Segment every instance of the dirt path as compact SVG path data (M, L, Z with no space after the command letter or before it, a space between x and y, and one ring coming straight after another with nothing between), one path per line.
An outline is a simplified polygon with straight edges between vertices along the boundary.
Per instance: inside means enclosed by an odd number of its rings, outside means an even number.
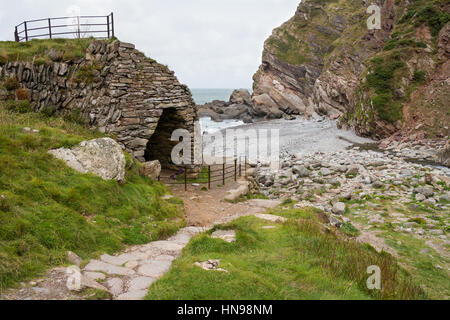
M243 203L230 203L223 200L228 191L237 187L239 183L230 183L225 187L213 189L209 191L202 191L200 187L190 185L187 192L184 191L184 185L173 185L169 188L173 194L184 201L186 214L187 227L179 230L177 234L166 240L152 242L145 245L129 247L123 252L113 256L105 254L101 256L99 260L92 260L78 272L78 280L83 288L90 288L80 292L69 290L67 285L74 273L68 273L68 268L54 268L40 279L27 283L23 283L21 288L9 290L1 295L1 300L79 300L97 298L111 298L117 300L139 300L145 297L150 285L169 271L173 260L180 256L183 249L189 242L192 237L211 228L215 225L229 222L241 216L256 215L262 219L273 220L275 216L268 216L262 215L268 207L274 207L281 204L277 201L265 200L253 200ZM107 292L107 296L98 296L100 292Z
M224 187L216 187L206 191L202 191L200 186L195 186L189 185L187 193L184 190L184 185L172 185L168 188L175 196L182 199L184 203L186 212L186 220L188 226L207 227L211 227L214 225L228 222L241 216L259 213L263 211L260 207L255 206L248 202L233 203L227 202L223 200L229 190L237 188L239 184L234 182L228 184Z

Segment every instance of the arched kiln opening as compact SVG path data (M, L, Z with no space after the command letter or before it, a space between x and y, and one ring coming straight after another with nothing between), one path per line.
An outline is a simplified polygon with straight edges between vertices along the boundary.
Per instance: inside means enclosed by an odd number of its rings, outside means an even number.
M167 108L164 109L154 133L147 144L145 154L144 156L146 161L159 160L163 168L167 169L173 167L173 164L171 160L171 154L173 147L179 143L171 141L172 133L177 129L182 129L186 128L186 121L178 112L176 108Z

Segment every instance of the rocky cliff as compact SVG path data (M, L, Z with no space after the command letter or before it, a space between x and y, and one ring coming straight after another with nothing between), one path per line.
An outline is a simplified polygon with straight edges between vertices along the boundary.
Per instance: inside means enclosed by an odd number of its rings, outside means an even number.
M450 89L449 91L450 2L442 0L384 0L374 1L381 9L381 30L369 30L366 22L370 15L366 13L371 2L359 0L303 0L292 18L274 31L272 35L265 43L262 64L254 76L254 90L253 101L255 105L277 110L289 115L327 115L333 118L340 118L339 122L342 127L353 127L359 135L381 138L388 136L399 130L421 129L432 135L448 136Z
M136 50L134 45L122 42L92 41L87 48L83 49L80 58L66 60L64 53L54 49L58 44L58 40L41 42L35 40L31 43L17 44L5 43L3 47L20 46L18 52L22 54L31 47L48 45L52 48L45 51L39 48L40 56L33 56L27 60L11 60L12 54L0 60L0 99L13 104L19 101L27 102L31 110L49 115L56 113L84 120L92 126L115 137L127 151L140 161L159 159L164 163L169 158L172 147L168 141L173 130L177 128L184 128L193 133L194 121L198 119L194 101L188 88L180 84L172 71ZM63 40L69 45L71 40Z

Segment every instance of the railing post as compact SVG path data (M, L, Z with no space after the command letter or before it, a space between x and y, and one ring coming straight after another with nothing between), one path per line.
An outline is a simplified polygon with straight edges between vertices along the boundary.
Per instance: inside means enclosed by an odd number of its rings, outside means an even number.
M14 32L15 40L16 42L20 42L19 36L18 33L18 29L16 25L15 30L15 34Z
M78 39L82 38L81 37L80 22L80 16L77 16L77 29Z
M114 25L114 16L112 11L111 16L111 24L112 34L112 38L116 37L115 36Z
M107 38L110 39L110 16L105 17L107 18Z
M211 189L211 166L208 166L208 189Z
M48 20L49 34L50 39L52 39L52 34L51 23L51 19L49 18Z
M27 22L24 22L25 32L25 38L27 42L28 40L28 33L27 26Z
M187 190L187 167L185 164L184 169L184 179L185 189L185 193Z
M245 156L244 171L245 169L245 176L247 179L247 156Z
M223 167L222 165L223 169L223 186L225 186L225 166L226 168L225 164L225 160L223 163Z
M239 177L242 177L242 157L239 157Z
M237 181L237 158L235 158L234 163L234 180Z

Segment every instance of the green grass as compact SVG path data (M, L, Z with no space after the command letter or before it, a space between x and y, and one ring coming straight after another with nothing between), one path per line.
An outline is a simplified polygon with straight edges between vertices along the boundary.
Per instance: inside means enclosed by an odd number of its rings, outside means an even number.
M408 274L399 267L393 257L386 253L379 254L369 246L349 241L341 235L325 228L321 223L323 215L312 209L296 210L285 210L277 209L270 212L290 217L287 223L280 224L274 229L261 229L269 223L254 217L241 218L227 225L215 228L236 230L237 239L235 243L227 243L218 239L213 239L207 234L202 234L194 238L184 250L182 256L174 262L172 270L150 288L147 299L185 299L189 300L222 299L244 300L265 299L279 299L283 300L300 299L420 299L425 297L421 289L411 283ZM382 271L382 291L374 291L367 289L366 282L368 278L367 268L373 265L379 266ZM221 261L220 267L226 269L228 273L203 270L193 264L204 260L217 259Z
M433 212L421 205L416 209L412 209L408 203L402 203L394 199L385 199L375 200L370 201L376 203L379 207L369 209L367 214L355 212L357 208L351 209L352 220L364 225L368 225L368 219L375 211L385 213L381 215L387 220L385 224L378 226L373 226L371 231L379 232L378 236L386 241L387 245L395 250L397 259L407 270L410 274L414 282L420 285L425 291L428 298L433 299L448 299L450 296L450 283L447 269L449 264L449 259L435 251L430 245L427 238L422 239L417 238L413 235L395 231L390 216L395 213L401 213L407 217L409 222L413 222L417 223L417 228L426 228L427 221L423 218L425 216L432 219L437 228L445 230L448 226L445 210ZM445 246L445 241L435 239L434 242ZM425 249L429 250L428 254L421 251ZM367 211L368 207L364 205L362 209ZM443 270L436 267L438 265L442 266Z
M115 181L105 181L94 175L78 173L47 153L49 149L73 146L84 140L102 137L100 133L90 131L78 124L59 118L49 118L37 113L15 113L7 110L0 103L0 290L39 275L50 267L66 263L66 250L74 251L84 259L91 258L105 252L112 254L127 245L145 243L171 235L184 224L180 200L173 199L165 201L160 197L168 192L163 185L138 175L138 165L127 156L126 184L120 184ZM23 127L41 130L35 134L23 133Z
M92 38L85 39L64 39L42 40L34 39L28 42L20 42L4 41L0 42L0 66L8 61L34 61L36 65L44 64L51 61L48 55L50 49L53 49L60 54L62 61L73 61L84 57L86 49L94 39ZM108 40L109 43L112 40Z

